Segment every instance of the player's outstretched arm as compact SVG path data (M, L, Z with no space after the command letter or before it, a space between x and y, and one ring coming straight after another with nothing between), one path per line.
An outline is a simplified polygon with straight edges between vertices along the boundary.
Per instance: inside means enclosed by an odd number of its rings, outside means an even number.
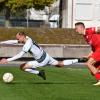
M16 60L20 58L24 55L25 52L21 51L21 52L14 56L10 58L6 59L4 58L0 60L0 64L7 64L8 62Z
M1 41L0 44L14 44L18 43L18 40L9 40L5 41Z
M16 60L22 57L25 53L26 52L22 51L16 55L12 57L7 59L8 62Z

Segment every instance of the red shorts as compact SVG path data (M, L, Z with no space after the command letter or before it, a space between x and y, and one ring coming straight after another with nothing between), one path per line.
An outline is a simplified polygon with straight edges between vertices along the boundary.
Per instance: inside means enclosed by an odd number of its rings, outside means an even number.
M100 61L99 61L95 63L94 66L99 69L100 69Z
M93 58L96 62L96 64L94 65L96 68L100 68L100 52L99 51L97 52L93 52L91 56L91 58Z
M100 51L96 51L98 52L93 52L91 56L91 58L92 58L96 61L98 61L96 62L100 61Z

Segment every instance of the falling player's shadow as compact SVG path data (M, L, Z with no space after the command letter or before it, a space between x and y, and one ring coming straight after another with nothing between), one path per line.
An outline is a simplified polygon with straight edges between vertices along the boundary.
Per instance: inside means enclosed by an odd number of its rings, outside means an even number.
M32 84L48 84L46 85L51 84L77 84L74 82L35 82Z
M43 82L45 81L41 82L31 82L23 81L25 82L20 81L22 82L18 81L15 81L10 83L5 83L11 85L24 84L35 84L39 85L44 84L46 85L51 84L78 84L78 81L77 83L75 82Z

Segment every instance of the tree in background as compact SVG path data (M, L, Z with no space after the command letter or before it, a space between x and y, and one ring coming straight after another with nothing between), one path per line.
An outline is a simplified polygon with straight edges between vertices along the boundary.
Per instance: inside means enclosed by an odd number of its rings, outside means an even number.
M44 6L49 6L57 0L0 0L0 8L1 12L3 9L5 13L5 27L9 27L10 25L10 21L9 23L10 17L11 16L9 15L14 14L18 12L23 12L25 10L33 7L38 10L42 10L46 7Z

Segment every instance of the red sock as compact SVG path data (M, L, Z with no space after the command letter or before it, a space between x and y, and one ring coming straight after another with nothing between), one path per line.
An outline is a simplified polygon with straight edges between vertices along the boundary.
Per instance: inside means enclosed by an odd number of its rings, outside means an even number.
M96 80L100 80L100 73L96 73L95 76Z

